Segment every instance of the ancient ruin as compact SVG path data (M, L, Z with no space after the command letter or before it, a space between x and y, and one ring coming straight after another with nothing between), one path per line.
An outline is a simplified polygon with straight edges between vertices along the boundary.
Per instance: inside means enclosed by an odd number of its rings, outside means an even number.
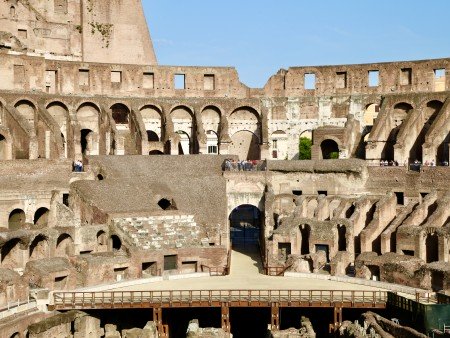
M296 328L290 332L278 315L284 306L330 306L330 331L344 335L350 330L371 332L361 324L344 323L343 308L397 307L407 312L407 302L436 305L425 320L407 322L420 332L450 329L450 311L435 310L450 303L450 59L280 69L262 88L250 88L240 82L235 68L159 66L139 0L4 0L0 2L0 311L0 337L168 337L170 328L163 310L139 295L154 312L139 326L121 328L118 322L100 322L101 315L87 310L102 311L97 293L117 289L124 285L167 279L207 276L212 280L230 273L231 250L241 246L258 248L265 274L276 277L281 290L286 277L311 281L311 289L320 278L345 284L349 293L356 284L385 290L382 296L373 291L373 302L335 298L334 293L304 302L302 294L265 302L272 308L266 324L272 337L315 336L312 323L296 314ZM216 328L202 329L203 322L191 321L187 337L224 337L233 332L232 297L198 303L220 306ZM366 319L377 333L388 324L371 313ZM88 302L62 292L92 291ZM247 306L263 307L260 293L258 302L248 293ZM119 301L103 294L102 306ZM138 308L134 294L123 302ZM400 302L398 292L411 295ZM198 301L190 292L189 305ZM240 289L251 290L253 285L240 285ZM87 312L63 312L73 308Z

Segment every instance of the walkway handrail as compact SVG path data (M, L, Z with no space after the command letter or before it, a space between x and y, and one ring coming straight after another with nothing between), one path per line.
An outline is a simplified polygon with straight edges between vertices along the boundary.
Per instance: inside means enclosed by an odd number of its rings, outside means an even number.
M267 304L276 303L283 303L290 304L295 303L314 304L327 305L331 306L337 303L345 303L352 307L357 306L374 307L378 305L385 305L387 301L387 291L366 291L344 290L173 290L169 291L128 291L106 292L53 292L54 305L56 309L104 308L113 306L124 307L142 304L171 307L195 303L209 304L216 303L240 303L244 304L259 303Z

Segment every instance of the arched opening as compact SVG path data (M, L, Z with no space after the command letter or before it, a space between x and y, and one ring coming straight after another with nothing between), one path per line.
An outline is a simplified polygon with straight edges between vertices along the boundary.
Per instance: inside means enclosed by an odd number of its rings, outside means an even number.
M301 160L310 160L311 158L312 138L312 130L308 130L301 133L299 139L299 152L298 159Z
M145 127L147 131L153 131L157 136L159 142L163 136L162 121L161 114L161 110L153 105L148 105L143 107L140 111ZM153 136L152 140L148 139L149 142L154 142L153 139L156 140Z
M35 225L39 225L43 226L47 225L48 221L49 213L49 209L48 209L44 207L40 207L35 213L34 217L34 221L33 221Z
M111 239L111 246L113 251L117 251L121 250L122 246L122 243L120 239L117 235L112 235L110 239Z
M193 117L193 112L189 108L182 106L176 108L171 112L171 116L175 132L180 135L180 141L179 145L178 150L179 155L192 154L196 153L194 141L195 129L195 125Z
M308 224L304 224L300 226L301 240L301 255L305 255L310 254L310 240L311 228Z
M190 139L188 134L183 131L177 131L178 136L179 134L180 139L178 145L178 154L181 155L189 155L192 148Z
M284 131L280 130L279 130L272 133L271 138L272 158L275 159L288 159L287 156L287 135Z
M71 236L67 234L61 234L58 238L57 240L55 253L56 257L60 257L73 256L75 252L74 242Z
M8 223L8 228L11 230L18 230L22 228L26 221L25 212L21 209L15 209L10 213Z
M123 104L119 103L118 103L111 106L112 116L117 126L118 125L128 125L129 121L129 116L130 112L128 108L128 107Z
M89 129L82 129L81 132L81 139L80 137L81 143L81 151L83 155L89 155L92 145L92 141L93 131Z
M201 119L203 127L204 130L213 132L216 136L219 134L220 128L221 114L220 110L216 107L212 106L208 106L202 111L201 115ZM207 138L208 136L208 131L207 133Z
M363 126L359 143L355 152L355 155L357 158L364 159L366 158L366 145L376 119L378 116L380 110L380 106L374 103L372 104L368 104L365 109L363 114L362 121L362 126Z
M1 134L0 135L0 160L6 160L8 156L7 151L7 142L5 137Z
M166 210L177 210L175 205L173 201L165 198L162 198L162 199L158 201L158 204L161 209Z
M163 155L165 154L161 151L157 150L153 150L149 152L149 155Z
M355 205L352 204L346 211L345 213L345 217L348 219L352 216L355 211L356 208Z
M31 127L34 127L35 117L35 113L36 109L33 103L30 102L26 100L22 100L18 102L17 102L14 107L15 107L21 116L28 121Z
M249 245L252 246L257 244L260 238L261 228L261 213L259 209L252 205L245 204L237 207L231 212L229 217L230 225L230 239L233 247Z
M438 247L438 237L437 233L432 233L427 235L425 244L426 248L426 262L429 263L435 262L439 260Z
M443 105L443 103L434 99L433 101L428 102L423 112L424 116L423 115L423 120L424 124L410 150L409 154L409 158L413 161L417 160L423 163L423 156L422 147L425 142L425 137L428 131L432 125L434 121L438 115Z
M102 174L98 174L97 176L97 180L100 181L104 180L104 176Z
M20 334L18 332L14 333L14 334L9 337L11 338L20 338Z
M147 130L147 136L148 142L159 142L159 136L155 132L151 130Z
M388 136L386 144L382 156L385 160L390 161L394 161L394 146L397 142L397 137L400 130L402 124L410 112L414 108L410 104L403 102L395 105L393 111L391 115L391 124L392 128Z
M345 251L347 250L346 239L346 229L345 225L338 225L338 251Z
M253 133L245 130L246 131L240 131L234 134L231 138L232 142L229 148L229 153L234 155L238 155L240 160L260 160L260 149L259 140L257 136Z
M43 235L42 234L35 237L35 238L30 245L29 252L30 261L31 260L35 260L39 259L48 258L49 254L49 247L47 238Z
M329 139L322 141L320 148L321 146L322 158L325 159L338 159L339 157L339 147L336 141Z
M210 154L217 154L219 153L218 138L217 134L213 130L209 130L206 132L207 140L207 153Z
M14 6L11 6L10 9L10 16L13 17L16 15L16 10Z
M106 232L102 231L97 232L96 239L97 237L97 252L106 252L107 250L108 244L108 240Z
M19 268L23 268L23 251L21 245L20 239L15 238L10 240L3 245L1 249L1 262L3 267L12 269Z

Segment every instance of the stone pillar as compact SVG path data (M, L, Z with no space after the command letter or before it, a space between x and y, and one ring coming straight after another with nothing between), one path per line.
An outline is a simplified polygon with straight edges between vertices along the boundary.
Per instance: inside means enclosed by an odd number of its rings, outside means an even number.
M51 131L47 130L45 132L45 157L46 159L50 159L51 157Z

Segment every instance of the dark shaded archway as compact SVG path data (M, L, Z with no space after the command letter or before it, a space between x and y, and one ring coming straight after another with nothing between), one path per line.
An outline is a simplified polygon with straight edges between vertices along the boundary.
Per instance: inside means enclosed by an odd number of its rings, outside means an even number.
M329 139L322 141L320 148L321 146L322 158L325 159L335 159L339 158L339 147L336 141Z
M114 104L111 108L112 114L112 116L116 124L128 124L129 120L129 114L130 112L128 108L123 104L117 103L118 104Z
M338 251L345 251L347 250L346 239L346 229L345 225L338 225Z
M70 256L74 255L74 250L75 250L73 238L68 234L61 234L57 239L55 256L60 257Z
M33 223L36 225L45 225L48 223L49 209L48 209L44 207L40 207L35 213Z
M10 213L8 223L8 228L11 230L17 230L21 229L23 225L24 225L26 220L25 213L22 209L15 209Z
M147 130L146 133L147 131L147 136L148 142L159 142L159 137L155 132L151 130Z
M300 226L301 240L301 255L311 254L310 253L310 241L311 227L307 224L305 224Z
M436 233L432 233L427 235L425 244L426 248L426 262L429 263L435 262L439 260L438 245L438 236Z
M261 228L261 214L260 210L256 207L252 205L245 204L237 207L231 212L229 217L230 225L230 239L233 246L246 245L246 244L255 245L257 244L260 238Z
M120 239L117 235L112 235L110 239L111 243L111 246L113 251L117 251L121 250L122 246L122 241Z
M46 237L44 235L40 234L41 235L36 236L30 245L29 250L29 254L30 260L35 260L39 259L48 258L49 254L49 250L48 241Z
M92 137L93 131L89 129L82 129L81 132L81 136L80 140L81 144L81 151L85 156L90 149L89 150L90 144L90 138Z

